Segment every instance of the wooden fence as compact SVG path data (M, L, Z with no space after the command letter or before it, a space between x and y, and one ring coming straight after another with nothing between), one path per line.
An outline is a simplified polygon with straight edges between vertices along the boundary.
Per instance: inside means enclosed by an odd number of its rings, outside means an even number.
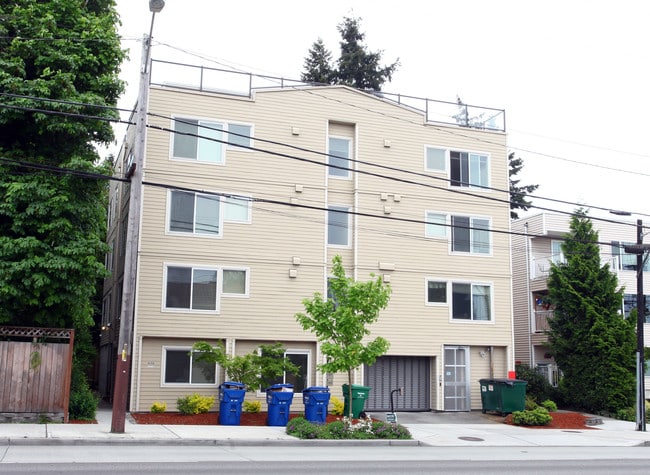
M43 417L68 422L68 411L71 377L74 330L22 327L0 327L0 417L11 420L27 420Z

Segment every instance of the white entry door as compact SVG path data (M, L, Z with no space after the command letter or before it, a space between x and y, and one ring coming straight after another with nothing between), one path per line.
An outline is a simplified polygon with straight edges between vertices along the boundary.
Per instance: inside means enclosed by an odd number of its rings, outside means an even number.
M471 407L469 373L469 347L463 346L446 346L444 352L444 411L470 411Z

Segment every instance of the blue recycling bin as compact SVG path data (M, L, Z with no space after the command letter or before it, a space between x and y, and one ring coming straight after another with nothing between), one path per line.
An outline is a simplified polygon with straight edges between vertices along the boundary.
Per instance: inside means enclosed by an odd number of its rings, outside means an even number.
M241 383L226 381L219 386L219 397L220 401L219 410L219 423L222 425L239 425L240 423L242 406L245 395L245 385Z
M303 402L305 406L305 419L313 423L319 424L323 424L326 422L328 411L328 406L330 398L330 392L328 387L313 386L303 390Z
M267 425L270 426L286 426L289 420L290 408L293 398L293 384L275 384L266 389L266 396L268 408Z

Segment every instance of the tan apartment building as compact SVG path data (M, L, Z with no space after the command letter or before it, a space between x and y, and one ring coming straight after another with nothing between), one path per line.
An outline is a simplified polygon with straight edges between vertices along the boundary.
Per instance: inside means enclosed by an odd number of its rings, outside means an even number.
M561 245L566 235L570 230L570 215L543 212L512 221L513 306L516 361L535 367L546 375L552 384L557 385L559 375L557 366L550 353L547 340L548 321L553 315L553 310L544 298L548 295L547 280L551 263L560 263L564 261ZM627 317L636 304L637 280L637 255L625 253L624 246L636 242L636 223L623 221L616 216L610 216L604 219L592 218L594 229L598 231L601 262L610 266L612 271L617 275L619 285L624 289L624 300L621 310ZM644 267L644 296L650 294L650 267L647 263ZM648 341L650 322L646 317L644 340ZM650 397L648 385L650 375L646 375L646 397Z
M323 361L316 338L296 324L295 314L304 310L302 300L318 292L325 295L332 258L341 254L348 275L362 281L378 275L393 288L390 302L371 331L390 340L390 351L370 367L357 368L354 382L372 387L365 409L389 410L391 390L404 386L405 394L394 399L396 410L464 411L481 408L479 378L504 377L514 368L512 313L507 154L503 110L472 110L490 117L481 127L457 125L453 118L459 105L405 96L369 93L342 86L312 86L265 78L270 84L256 86L257 77L245 75L243 91L236 91L226 72L186 66L183 81L157 81L155 62L149 96L130 388L128 411L148 411L153 401L166 401L172 411L177 398L194 392L216 395L218 385L229 377L219 368L195 364L189 350L195 341L223 342L232 355L254 352L262 343L283 342L288 357L302 368L299 377L286 376L297 393L308 386L329 386L333 395L341 398L345 375L322 374L316 367ZM109 214L112 276L106 280L100 370L102 377L100 392L110 397L119 323L128 184L113 184ZM133 159L134 128L130 128L116 163L116 175L124 177ZM245 399L265 401L264 388L253 388ZM302 398L295 397L292 409L302 411ZM201 81L217 78L211 88Z

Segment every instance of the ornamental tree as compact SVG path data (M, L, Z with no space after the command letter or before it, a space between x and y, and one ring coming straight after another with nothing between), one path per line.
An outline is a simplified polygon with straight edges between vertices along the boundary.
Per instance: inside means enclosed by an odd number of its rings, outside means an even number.
M553 318L549 319L549 343L554 357L563 374L560 384L560 390L564 400L573 407L596 413L604 411L611 413L633 406L635 395L635 355L636 343L634 319L627 319L620 313L623 290L618 287L617 277L606 264L601 264L598 243L598 235L584 210L578 210L571 218L570 232L566 237L562 247L566 262L558 264L552 264L548 281L549 299L554 308Z
M380 277L364 282L359 281L346 277L341 256L333 257L332 274L335 276L329 279L328 297L316 292L311 299L302 300L306 312L296 314L296 319L303 328L315 334L321 344L321 350L327 362L319 365L319 369L327 373L346 372L348 377L348 397L349 417L352 418L352 394L353 370L363 364L372 365L378 357L386 353L390 345L388 341L382 337L377 337L371 341L364 341L371 332L369 326L377 321L381 310L385 309L388 304L391 292L390 286L384 283Z

